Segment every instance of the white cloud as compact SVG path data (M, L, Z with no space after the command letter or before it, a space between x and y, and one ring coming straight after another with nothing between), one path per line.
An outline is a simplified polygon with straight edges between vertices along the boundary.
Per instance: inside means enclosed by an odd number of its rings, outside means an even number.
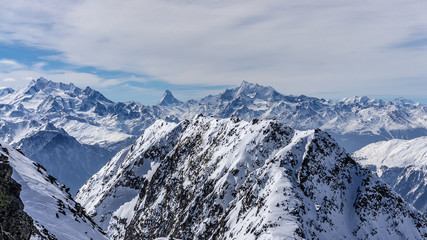
M0 59L0 71L10 71L18 69L23 68L23 65L20 64L14 60L10 59Z
M106 0L72 1L48 0L28 1L20 0L12 1L0 0L0 41L7 42L17 40L31 45L59 51L63 60L73 64L145 74L177 84L237 84L244 80L273 86L281 92L296 94L320 94L324 92L335 92L342 95L380 94L393 91L404 95L427 91L427 81L416 89L408 87L404 79L427 79L427 69L423 66L427 59L427 50L417 45L417 51L411 51L411 44L404 44L427 36L427 16L424 12L427 7L427 2L419 0L400 1L394 0L360 1L356 0L342 1L335 0L315 1L252 0L210 1L144 1L136 0L122 1ZM65 76L65 72L53 76L62 79L81 78L81 74ZM380 87L390 83L395 88ZM103 83L92 76L94 82ZM398 48L392 46L407 46Z
M5 78L4 77L3 82L15 82L16 80L16 79L8 77L9 78Z

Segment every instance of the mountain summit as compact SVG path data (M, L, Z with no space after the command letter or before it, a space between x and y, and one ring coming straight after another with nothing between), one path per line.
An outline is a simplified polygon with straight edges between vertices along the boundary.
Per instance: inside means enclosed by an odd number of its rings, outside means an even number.
M80 189L76 198L108 233L111 239L154 239L160 237L188 239L328 239L333 236L339 239L351 238L358 239L424 239L427 235L427 225L425 217L404 201L384 183L354 161L327 133L320 130L297 131L277 121L269 120L245 122L235 117L221 120L199 116L190 121L183 121L177 124L160 120L148 128L135 143L119 153Z
M166 90L164 94L160 100L159 99L158 105L165 106L172 106L180 104L182 104L182 102L177 99L173 96L172 92L168 90Z

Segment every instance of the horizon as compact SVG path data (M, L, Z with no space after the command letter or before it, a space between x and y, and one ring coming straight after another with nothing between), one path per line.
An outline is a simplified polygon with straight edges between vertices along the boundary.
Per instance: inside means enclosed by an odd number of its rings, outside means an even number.
M41 79L56 83L68 84L72 84L77 87L81 89L86 89L84 88L89 87L94 90L99 92L103 95L108 99L114 102L137 102L147 106L155 105L161 100L164 95L168 91L178 100L185 102L191 100L199 100L210 95L218 95L223 93L224 91L241 87L244 83L248 83L254 85L258 85L266 88L270 87L281 95L286 96L298 97L299 96L311 97L328 100L334 102L343 101L349 98L361 98L366 97L370 100L379 100L387 102L394 102L400 99L408 100L416 104L426 104L419 101L416 101L412 99L403 97L398 97L391 99L377 98L369 96L364 95L360 96L349 96L339 99L325 98L306 95L302 94L298 95L290 94L285 94L277 90L273 87L255 83L248 82L244 80L238 85L232 86L222 89L216 93L203 96L199 98L192 98L182 99L176 96L173 90L168 89L164 89L161 95L156 99L152 99L152 103L147 103L141 102L135 99L116 100L112 98L100 90L89 86L78 85L72 82L66 83L45 78L46 77L40 77L35 79L31 79L28 84L20 88L12 88L14 91L18 91L24 88L33 82L35 82ZM11 88L12 87L8 87L0 86L0 90L1 89Z
M137 1L121 2L94 0L73 1L45 0L27 1L21 0L11 1L0 0L0 85L17 89L42 76L53 81L89 86L100 91L114 101L136 101L149 105L161 97L166 89L171 90L177 98L184 101L218 93L246 81L272 87L284 95L303 95L334 100L352 96L366 96L387 101L400 97L427 104L427 70L422 64L427 61L427 17L422 10L427 6L427 2L415 0L403 3L397 0L368 2L328 0L322 3L269 0L260 2L235 0L227 2L210 1L206 2Z

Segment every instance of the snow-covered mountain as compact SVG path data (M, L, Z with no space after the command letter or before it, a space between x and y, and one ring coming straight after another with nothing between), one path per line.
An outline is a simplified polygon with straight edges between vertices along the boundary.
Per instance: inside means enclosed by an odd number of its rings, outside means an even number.
M18 91L8 90L0 95L0 138L16 147L22 148L23 152L38 162L45 164L51 173L56 177L72 188L71 192L75 192L82 184L102 166L118 151L132 142L136 136L142 133L145 128L157 118L152 116L151 111L146 111L147 107L137 103L115 103L107 99L100 93L90 88L81 89L71 84L56 83L40 77L38 80L34 80L26 87ZM49 129L44 128L49 125Z
M159 100L158 105L165 106L170 106L182 104L182 102L175 98L172 93L168 90L166 90L160 101Z
M221 118L236 116L247 121L254 119L277 119L294 128L300 130L319 128L327 131L343 146L351 153L372 142L394 138L410 139L421 136L427 136L427 106L400 99L393 102L386 102L365 97L356 97L335 101L303 96L288 96L280 94L272 88L244 82L238 87L227 90L220 94L203 98L199 100L178 101L168 89L156 106L146 106L136 102L116 103L108 99L100 93L90 88L81 89L71 84L56 83L40 77L21 90L4 89L0 90L0 139L16 147L37 146L36 148L28 147L22 150L36 161L42 161L55 177L62 180L75 191L77 186L94 173L92 166L102 166L117 152L130 144L159 118L171 122L179 122L185 119L190 119L199 114ZM64 175L63 169L68 167L69 163L74 161L73 166L90 165L77 180ZM61 131L54 137L42 129L46 124L50 124ZM40 143L47 148L42 151L35 151ZM54 145L56 149L63 149L65 152L50 151ZM72 152L79 152L81 155L73 155ZM51 168L50 163L58 164Z
M150 239L158 237L173 237L181 239L327 239L333 237L339 239L425 239L427 235L427 224L425 216L408 204L386 184L354 161L327 133L320 130L297 131L276 120L254 120L247 122L234 117L230 119L218 119L198 116L189 121L172 123L161 120L157 121L132 145L120 152L113 158L78 191L76 198L108 233L111 239Z
M170 115L176 116L180 119L190 119L200 113L206 116L211 116L222 118L236 116L249 121L254 118L263 119L277 119L296 129L303 130L318 128L328 131L332 136L350 152L357 150L370 143L395 138L409 139L422 136L427 136L427 106L400 98L393 102L386 102L365 97L355 97L334 101L304 96L288 96L280 94L272 88L249 83L244 81L239 87L227 90L219 95L208 96L198 101L191 100L179 105L167 108L163 107L162 111Z
M20 189L12 193L18 198L11 203L7 201L8 197L3 190L0 199L0 208L4 207L8 210L13 210L6 204L22 203L24 208L23 209L32 219L26 221L23 223L32 223L35 228L31 230L33 235L31 239L67 240L84 239L107 239L100 228L86 214L81 206L72 199L65 186L56 182L55 178L47 174L43 166L32 161L16 150L3 142L0 142L0 164L2 169L11 172L6 174L2 174L3 179L9 177L18 184L14 187ZM14 223L15 231L25 233L24 228L20 230L19 221ZM25 238L1 238L4 239L28 239L26 235ZM10 221L14 215L8 215L7 217ZM3 228L1 234L5 233ZM3 210L0 217L3 217ZM12 212L19 213L17 210ZM4 186L2 181L2 188ZM25 229L32 229L27 227Z
M97 144L108 149L114 149L115 144L132 137L132 134L127 133L123 130L130 128L122 125L133 125L131 124L124 124L120 121L127 109L117 105L103 96L102 94L88 87L83 90L71 84L56 83L40 77L37 81L33 80L28 86L20 90L5 95L0 98L1 107L0 112L2 117L1 128L2 137L8 142L13 144L17 142L39 125L49 122L58 128L62 128L81 143L94 145ZM121 111L120 117L117 117L117 111ZM110 117L105 118L106 114Z
M407 201L412 204L421 211L427 212L427 137L421 137L410 140L403 140L397 139L375 143L369 145L355 152L353 155L358 162L372 170L387 183Z

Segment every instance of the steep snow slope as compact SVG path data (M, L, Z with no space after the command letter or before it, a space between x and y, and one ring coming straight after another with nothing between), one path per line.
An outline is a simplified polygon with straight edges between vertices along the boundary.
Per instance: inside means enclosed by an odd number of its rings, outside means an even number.
M422 137L410 140L401 140L397 139L375 143L369 145L355 152L353 155L358 162L374 171L397 192L406 200L414 205L418 209L422 211L427 211L427 137Z
M112 239L141 239L161 237L172 237L184 239L329 239L332 235L336 238L379 239L422 239L427 237L426 217L406 203L385 184L351 159L345 151L326 133L319 130L296 131L276 121L242 121L236 118L218 120L199 116L190 121L183 121L178 124L158 121L146 130L136 143L118 154L80 189L76 198L104 228Z
M38 230L46 237L50 237L49 239L69 240L82 239L107 239L101 232L99 228L85 213L78 203L77 204L65 190L65 186L57 183L53 177L47 174L42 166L30 160L7 144L0 142L1 147L0 152L1 160L9 164L13 169L12 178L22 186L22 190L20 196L24 205L24 210L28 215L32 217Z
M6 159L3 156L0 165L0 235L0 239L5 240L23 239L27 240L31 238L42 237L34 225L33 219L24 212L24 204L20 198L21 186L12 178L13 168L8 164Z
M144 135L137 139L135 143L119 152L97 173L93 176L84 184L75 197L76 201L82 203L88 212L101 227L107 230L112 213L119 208L125 203L137 195L140 189L142 182L145 178L150 178L161 159L174 148L172 140L179 135L173 135L173 132L179 132L180 125L159 120L145 131ZM143 157L147 154L151 154L153 161L144 160ZM156 144L155 148L151 145Z

